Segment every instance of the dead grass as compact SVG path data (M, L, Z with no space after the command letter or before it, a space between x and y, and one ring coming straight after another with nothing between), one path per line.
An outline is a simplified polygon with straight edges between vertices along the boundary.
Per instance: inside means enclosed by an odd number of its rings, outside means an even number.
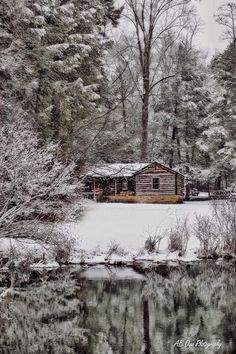
M151 234L148 230L148 236L145 242L145 250L149 252L147 253L157 253L159 252L160 244L161 240L165 237L165 232L157 231L153 234Z
M107 256L107 258L109 258L113 255L116 254L114 255L125 256L127 254L123 248L121 248L119 244L113 241L111 241L108 247Z
M147 196L139 196L121 195L118 195L114 196L109 196L107 199L108 202L119 203L140 203L161 204L176 204L183 203L184 197L180 196L172 195L167 195Z

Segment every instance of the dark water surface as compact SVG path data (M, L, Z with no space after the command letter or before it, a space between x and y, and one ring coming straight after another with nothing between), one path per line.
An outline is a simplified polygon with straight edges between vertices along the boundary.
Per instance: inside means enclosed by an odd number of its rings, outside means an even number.
M1 310L2 316L0 324L0 353L42 354L47 353L64 354L68 353L91 354L118 354L213 353L236 353L236 285L235 268L229 267L224 269L213 266L205 266L198 269L175 271L171 272L167 278L155 273L150 274L146 277L128 269L120 270L112 269L95 269L71 271L55 280L47 281L18 290L11 301L7 301Z

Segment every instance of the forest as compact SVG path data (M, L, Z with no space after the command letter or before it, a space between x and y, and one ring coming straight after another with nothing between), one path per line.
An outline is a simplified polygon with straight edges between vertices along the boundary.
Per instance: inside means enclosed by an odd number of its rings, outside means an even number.
M5 236L15 223L31 220L63 220L68 210L70 215L78 213L70 204L78 199L81 176L88 165L109 162L145 162L157 160L184 173L188 184L207 189L210 185L217 189L234 188L236 165L236 29L236 5L233 1L221 6L215 16L215 20L223 29L222 39L226 44L225 49L211 57L197 48L195 39L202 26L196 8L197 0L126 0L120 3L112 0L52 0L2 0L0 6L0 183L0 230Z
M216 348L225 353L236 353L235 337L236 175L236 1L225 0L214 13L214 21L221 30L222 49L206 52L198 41L204 26L198 7L206 0L0 0L0 353L40 354L45 353L123 354L186 353L216 353ZM93 178L93 201L82 197L89 169L109 164L142 164L155 170L151 188L161 195L157 167L166 180L167 193L181 194L181 203L127 203L96 203L96 182ZM191 189L205 193L211 190L231 196L226 200L209 200L210 196L183 201ZM117 190L117 174L113 186L115 197ZM140 176L140 185L149 183ZM182 347L183 342L193 346Z

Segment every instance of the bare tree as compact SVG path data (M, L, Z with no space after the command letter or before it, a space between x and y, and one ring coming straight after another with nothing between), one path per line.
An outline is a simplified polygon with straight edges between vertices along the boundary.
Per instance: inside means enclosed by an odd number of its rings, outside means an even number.
M173 43L177 39L184 29L188 27L190 16L194 13L193 8L189 6L191 0L126 0L126 11L124 15L132 25L135 31L134 40L130 45L129 49L138 55L141 74L141 82L139 86L139 92L142 103L141 125L142 129L141 144L141 160L146 160L148 149L148 134L149 112L150 98L152 93L157 85L167 79L174 77L176 73L170 73L166 76L162 76L160 65L161 56L165 54ZM174 38L163 48L162 41L165 36L169 31L173 31L175 34Z
M131 56L131 53L126 51L126 40L123 36L117 41L112 49L112 59L115 63L115 77L112 84L114 95L118 104L118 108L120 108L122 119L124 131L127 132L128 130L128 124L131 119L131 113L134 114L136 103L136 83L138 80L138 71L135 73L137 65L136 60L135 62Z
M218 12L215 16L216 18L216 22L224 27L223 39L228 40L229 40L235 43L236 41L236 3L234 2L228 2L218 8Z

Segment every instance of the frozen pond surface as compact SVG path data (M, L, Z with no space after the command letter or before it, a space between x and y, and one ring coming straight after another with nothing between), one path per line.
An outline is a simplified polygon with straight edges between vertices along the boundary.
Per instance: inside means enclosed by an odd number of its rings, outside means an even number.
M110 243L114 241L124 248L129 250L143 247L148 234L153 234L159 230L164 230L174 224L177 218L181 220L187 216L190 222L194 220L196 214L200 214L205 215L211 213L211 207L208 201L202 202L187 202L183 204L174 205L160 204L124 204L92 203L88 205L85 215L79 223L73 223L67 226L71 234L80 238L80 246L87 250L93 250L98 246L103 250L107 248ZM198 245L196 240L192 238L189 247L193 248ZM163 239L160 249L166 249L167 243Z

